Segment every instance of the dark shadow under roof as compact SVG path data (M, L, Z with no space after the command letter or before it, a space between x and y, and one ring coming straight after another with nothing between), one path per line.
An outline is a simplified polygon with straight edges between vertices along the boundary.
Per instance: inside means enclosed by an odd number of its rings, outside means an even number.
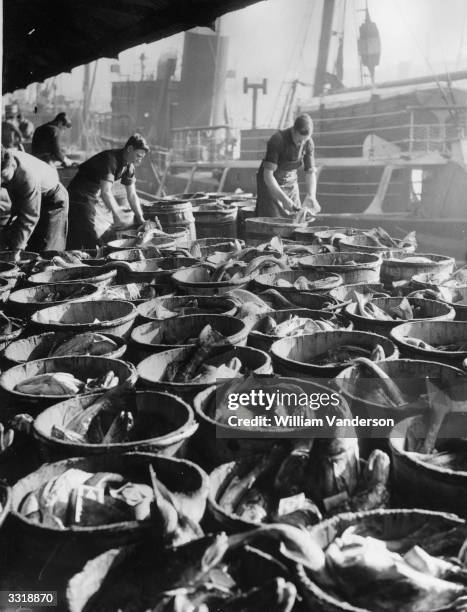
M214 27L215 20L225 13L243 8L260 0L4 0L3 92L7 93L64 72L69 72L75 67L103 57L117 57L121 51L143 43L150 43L197 26Z

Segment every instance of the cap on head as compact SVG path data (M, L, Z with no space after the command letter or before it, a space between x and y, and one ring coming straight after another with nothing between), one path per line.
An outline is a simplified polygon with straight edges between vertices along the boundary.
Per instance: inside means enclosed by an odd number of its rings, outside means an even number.
M313 131L313 122L309 114L302 114L296 118L293 126L294 130L302 135L311 135Z
M65 112L61 112L56 115L56 116L54 120L55 123L58 123L63 125L68 128L70 128L72 124Z
M140 135L139 133L135 133L128 139L126 143L124 149L130 146L137 150L143 150L147 153L150 149L145 138Z

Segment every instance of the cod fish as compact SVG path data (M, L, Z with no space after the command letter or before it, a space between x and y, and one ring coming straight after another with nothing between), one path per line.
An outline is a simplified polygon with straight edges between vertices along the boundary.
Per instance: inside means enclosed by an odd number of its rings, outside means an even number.
M63 372L56 372L51 374L44 374L31 377L19 383L15 386L14 390L18 392L33 395L77 395L81 390L84 383L80 380L76 378L71 374Z
M464 586L438 578L416 569L397 553L390 552L382 541L369 537L347 534L333 541L326 550L326 568L329 576L338 588L341 595L354 605L376 612L423 612L439 610L465 610L465 601L460 599L467 596L467 590ZM456 607L456 601L461 604L460 608Z
M88 355L101 356L115 351L118 347L117 343L102 334L89 332L77 335L59 344L54 346L49 354L50 357L56 357L72 355Z

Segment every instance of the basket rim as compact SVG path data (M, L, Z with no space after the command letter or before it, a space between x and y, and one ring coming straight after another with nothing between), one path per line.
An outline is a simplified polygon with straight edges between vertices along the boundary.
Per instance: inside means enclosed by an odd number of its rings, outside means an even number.
M411 508L409 509L384 509L353 513L342 513L328 519L323 520L317 525L310 529L310 533L313 538L318 528L322 529L341 520L348 520L352 519L356 521L373 516L401 516L420 515L420 516L444 518L465 526L465 521L454 514L443 512L432 511L421 508ZM368 608L362 608L354 606L348 602L340 600L330 595L316 583L308 577L303 565L299 564L295 564L296 578L302 590L306 592L311 592L316 599L321 599L325 604L333 606L334 611L340 609L344 612L373 612Z
M134 365L121 359L99 356L64 356L60 357L49 357L33 360L12 366L0 374L0 388L4 390L8 393L16 396L19 398L29 398L37 401L46 400L44 401L56 400L61 397L64 400L81 395L79 394L47 395L45 394L37 395L22 393L5 386L5 379L10 375L13 369L19 369L34 363L43 363L54 360L74 360L78 359L95 360L104 360L113 363L118 363L123 367L127 368L128 372L127 380L133 378L137 379L137 373Z
M142 529L151 527L151 523L150 519L143 521L125 521L121 522L89 527L75 526L63 529L46 526L28 519L19 512L13 509L11 504L10 509L10 513L18 520L30 527L36 528L46 532L66 534L93 533L107 533L112 532L125 531L137 528ZM201 483L198 491L200 492L209 487L209 481L206 472L199 466L195 463L187 459L174 457L167 457L163 455L156 455L152 453L143 451L137 451L119 454L118 457L136 457L143 456L149 460L161 460L174 461L180 465L184 465L196 472L200 478ZM86 457L73 457L58 461L53 462L45 465L52 466L58 464L66 463L75 460L97 459L102 455L95 455ZM38 469L19 480L11 487L12 493L16 486L41 468Z
M75 396L46 408L34 418L33 427L33 432L35 437L40 440L51 441L64 448L74 448L78 447L84 450L93 450L103 448L108 448L114 450L130 448L138 444L151 443L158 441L162 443L168 438L180 433L191 426L195 423L195 416L193 408L185 401L181 398L169 392L146 389L136 391L136 395L153 395L169 397L179 407L183 407L187 415L187 419L185 423L179 427L164 435L150 438L146 438L129 442L119 443L94 444L88 443L80 443L63 440L47 435L37 427L37 419L46 412L52 409L56 409L69 402L84 397L91 399L97 399L103 395L101 393L97 393ZM174 406L170 407L173 411Z

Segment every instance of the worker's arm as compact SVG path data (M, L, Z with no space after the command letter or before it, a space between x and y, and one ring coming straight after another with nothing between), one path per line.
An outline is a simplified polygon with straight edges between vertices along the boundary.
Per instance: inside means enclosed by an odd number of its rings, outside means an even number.
M102 180L100 182L101 196L104 203L108 209L112 213L113 219L115 224L122 224L122 219L120 213L120 209L112 191L112 181Z
M314 160L314 143L310 140L306 146L304 158L305 184L306 195L302 207L310 209L315 213L319 213L321 210L321 206L320 206L316 196L317 188L317 173Z
M295 210L294 202L283 192L274 176L274 170L270 168L263 168L263 174L265 183L272 197L278 201L282 206L284 212L289 213Z
M61 145L60 141L60 137L58 133L54 133L52 140L52 149L51 153L53 158L58 161L65 166L71 166L71 161L67 157Z
M145 221L141 205L140 200L136 192L135 185L131 184L132 185L125 185L126 192L129 203L132 210L134 214L136 224L140 225L144 224Z
M6 241L8 247L13 250L25 249L30 238L39 221L41 208L41 194L40 187L37 181L27 178L20 183L10 195L16 217L7 232Z

